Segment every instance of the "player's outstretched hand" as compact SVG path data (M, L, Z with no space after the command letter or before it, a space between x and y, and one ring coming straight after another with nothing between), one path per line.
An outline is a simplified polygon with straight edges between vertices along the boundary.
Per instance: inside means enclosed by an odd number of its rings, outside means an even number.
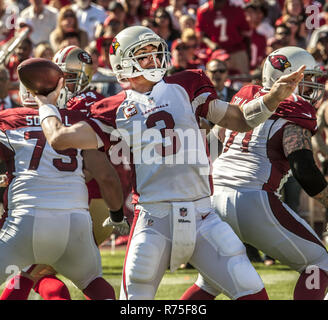
M122 235L129 235L130 231L130 225L126 217L125 216L121 222L114 222L109 216L103 223L103 227L111 226L118 231Z
M279 103L289 97L294 91L298 85L301 80L302 80L304 75L303 72L305 69L305 65L303 65L296 71L288 75L281 76L278 80L277 79L270 90L269 94L271 98L272 99Z
M64 78L60 78L58 82L57 86L54 91L50 92L47 96L39 95L34 95L35 99L39 106L40 106L43 104L51 104L56 106L58 97L59 97L60 93L60 91L64 85Z

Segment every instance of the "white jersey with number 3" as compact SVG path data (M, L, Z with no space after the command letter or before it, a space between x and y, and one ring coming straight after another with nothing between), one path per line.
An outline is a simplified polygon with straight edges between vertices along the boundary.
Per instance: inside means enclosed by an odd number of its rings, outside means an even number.
M188 70L163 79L154 85L151 92L144 94L131 90L125 91L96 103L91 108L91 115L90 124L102 139L107 151L115 142L115 135L117 135L128 144L123 153L127 155L132 154L129 160L133 163L132 169L134 196L135 203L144 203L166 201L193 201L210 196L212 192L209 161L206 150L205 138L199 130L199 117L207 117L210 101L218 98L210 81L201 70ZM111 159L115 163L112 150ZM93 124L92 119L97 119Z

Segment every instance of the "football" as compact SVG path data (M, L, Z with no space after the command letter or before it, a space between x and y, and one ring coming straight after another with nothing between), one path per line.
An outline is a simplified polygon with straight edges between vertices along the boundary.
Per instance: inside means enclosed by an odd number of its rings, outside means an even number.
M20 80L26 88L32 91L36 94L47 95L55 89L57 85L60 78L65 76L62 71L56 64L51 61L47 59L41 58L31 58L26 60L19 64L17 68L18 76Z

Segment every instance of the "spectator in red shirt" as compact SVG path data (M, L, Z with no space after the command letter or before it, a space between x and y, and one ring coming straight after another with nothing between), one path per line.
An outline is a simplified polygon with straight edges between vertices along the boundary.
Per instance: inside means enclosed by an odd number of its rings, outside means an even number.
M182 32L181 37L182 42L186 43L187 48L188 62L190 62L198 65L198 68L205 69L205 65L208 60L209 56L205 53L199 45L197 36L194 30L190 28L187 28Z
M266 0L252 0L247 2L244 9L245 9L246 19L250 25L251 29L256 30L258 34L262 35L263 36L267 39L273 37L274 33L274 27L267 21L266 20L268 9L268 7L265 1Z
M31 57L33 46L31 41L28 37L21 42L15 50L15 52L9 59L9 60L6 64L6 68L8 69L10 76L11 85L11 89L18 89L19 86L17 70L17 66L22 62L27 59Z
M247 3L245 7L245 11L246 19L250 25L251 31L251 51L250 70L253 70L258 67L266 56L266 37L258 32L257 28L260 22L261 24L261 19L258 19L258 12L261 11L261 2L252 1ZM274 33L274 28L273 31Z
M169 6L169 0L153 0L152 3L151 9L150 10L150 14L153 15L154 15L155 11L159 8L164 8L168 6Z
M171 75L178 72L188 69L198 69L199 65L195 62L189 61L190 56L188 53L188 49L189 49L186 43L184 43L180 38L173 41L172 46L172 66L168 71L168 75Z
M99 60L99 66L107 68L110 67L109 56L109 49L113 39L117 33L119 33L125 27L122 23L117 17L113 15L109 15L104 22L102 29L99 34L97 33L96 45L98 50L100 54Z
M196 31L198 32L199 36L212 50L219 49L225 49L230 54L232 62L239 71L241 73L249 73L250 42L250 28L242 8L230 5L228 0L210 0L197 10Z

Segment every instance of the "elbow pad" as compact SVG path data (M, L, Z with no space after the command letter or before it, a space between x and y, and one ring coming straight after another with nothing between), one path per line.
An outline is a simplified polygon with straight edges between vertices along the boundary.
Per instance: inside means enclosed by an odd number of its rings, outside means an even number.
M242 108L244 117L248 126L252 128L254 128L268 119L274 112L275 111L270 111L266 106L263 101L263 96L259 97L261 98L255 99L253 100L245 104L244 104Z
M307 149L302 149L293 152L287 157L293 174L295 178L308 195L312 197L316 195L322 191L328 185L323 175L319 169L316 165L314 160L312 151Z

